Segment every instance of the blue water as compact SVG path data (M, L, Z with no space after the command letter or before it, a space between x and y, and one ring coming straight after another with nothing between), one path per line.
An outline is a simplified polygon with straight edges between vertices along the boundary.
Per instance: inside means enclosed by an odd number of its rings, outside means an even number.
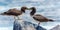
M59 24L60 24L60 0L2 0L4 1L0 1L0 13L2 13L6 11L8 11L8 9L13 8L17 8L18 9L22 7L23 6L27 6L29 8L34 6L34 8L35 6L37 11L36 14L40 14L48 18L55 20L55 22L41 22L40 26L41 26L49 30L50 29ZM12 16L6 16L0 15L0 27L11 27L12 30L14 19ZM25 16L22 17L26 20L25 21L31 22L35 24L39 24L35 21L34 22L34 18L33 20L31 16L28 16L30 15L26 13ZM7 1L9 2L6 2Z

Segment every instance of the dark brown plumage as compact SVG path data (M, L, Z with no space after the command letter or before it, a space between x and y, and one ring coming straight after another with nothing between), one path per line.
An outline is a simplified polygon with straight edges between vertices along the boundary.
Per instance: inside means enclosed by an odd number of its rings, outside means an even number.
M21 13L25 13L25 10L29 8L26 7L21 7L21 10L17 10L16 8L12 9L10 9L6 12L0 14L2 15L8 15L17 16L23 14Z
M33 17L36 21L43 22L54 21L51 19L49 19L39 14L36 14L35 16L36 10L36 8L34 7L29 8L32 10L30 14L32 17L33 15ZM39 22L38 26L40 24Z
M25 13L25 10L28 8L26 7L22 7L21 10L18 10L14 8L15 9L10 9L6 12L5 12L0 15L10 15L17 16L23 14L21 13Z

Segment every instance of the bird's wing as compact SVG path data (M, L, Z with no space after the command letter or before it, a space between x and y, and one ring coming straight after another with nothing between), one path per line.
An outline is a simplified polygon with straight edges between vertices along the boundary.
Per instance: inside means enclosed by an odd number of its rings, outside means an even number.
M41 15L37 15L37 14L33 16L34 18L42 20L44 19L48 19L47 18Z
M21 13L21 11L16 9L12 9L7 12L12 13L18 13L16 14Z

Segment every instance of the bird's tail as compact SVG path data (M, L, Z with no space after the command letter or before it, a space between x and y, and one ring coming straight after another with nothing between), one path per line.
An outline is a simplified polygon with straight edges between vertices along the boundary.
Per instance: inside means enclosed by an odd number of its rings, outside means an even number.
M55 20L50 19L47 21L53 22Z
M0 15L4 15L2 12Z

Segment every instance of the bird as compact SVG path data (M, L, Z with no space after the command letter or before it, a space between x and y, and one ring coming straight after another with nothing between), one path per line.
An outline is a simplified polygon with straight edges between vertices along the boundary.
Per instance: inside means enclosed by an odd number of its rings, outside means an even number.
M23 8L22 6L20 10L15 9L17 8L10 9L7 11L0 14L1 15L5 15L12 16L10 15L14 16L14 20L16 16L17 17L18 17L19 20L19 17L17 16L21 15L26 12L24 11L29 8L25 7L24 5Z
M49 19L40 14L35 14L36 12L36 8L34 7L28 8L33 11L30 12L30 16L35 20L39 22L38 24L39 26L40 22L46 22L50 21L53 22L53 20L51 19Z

